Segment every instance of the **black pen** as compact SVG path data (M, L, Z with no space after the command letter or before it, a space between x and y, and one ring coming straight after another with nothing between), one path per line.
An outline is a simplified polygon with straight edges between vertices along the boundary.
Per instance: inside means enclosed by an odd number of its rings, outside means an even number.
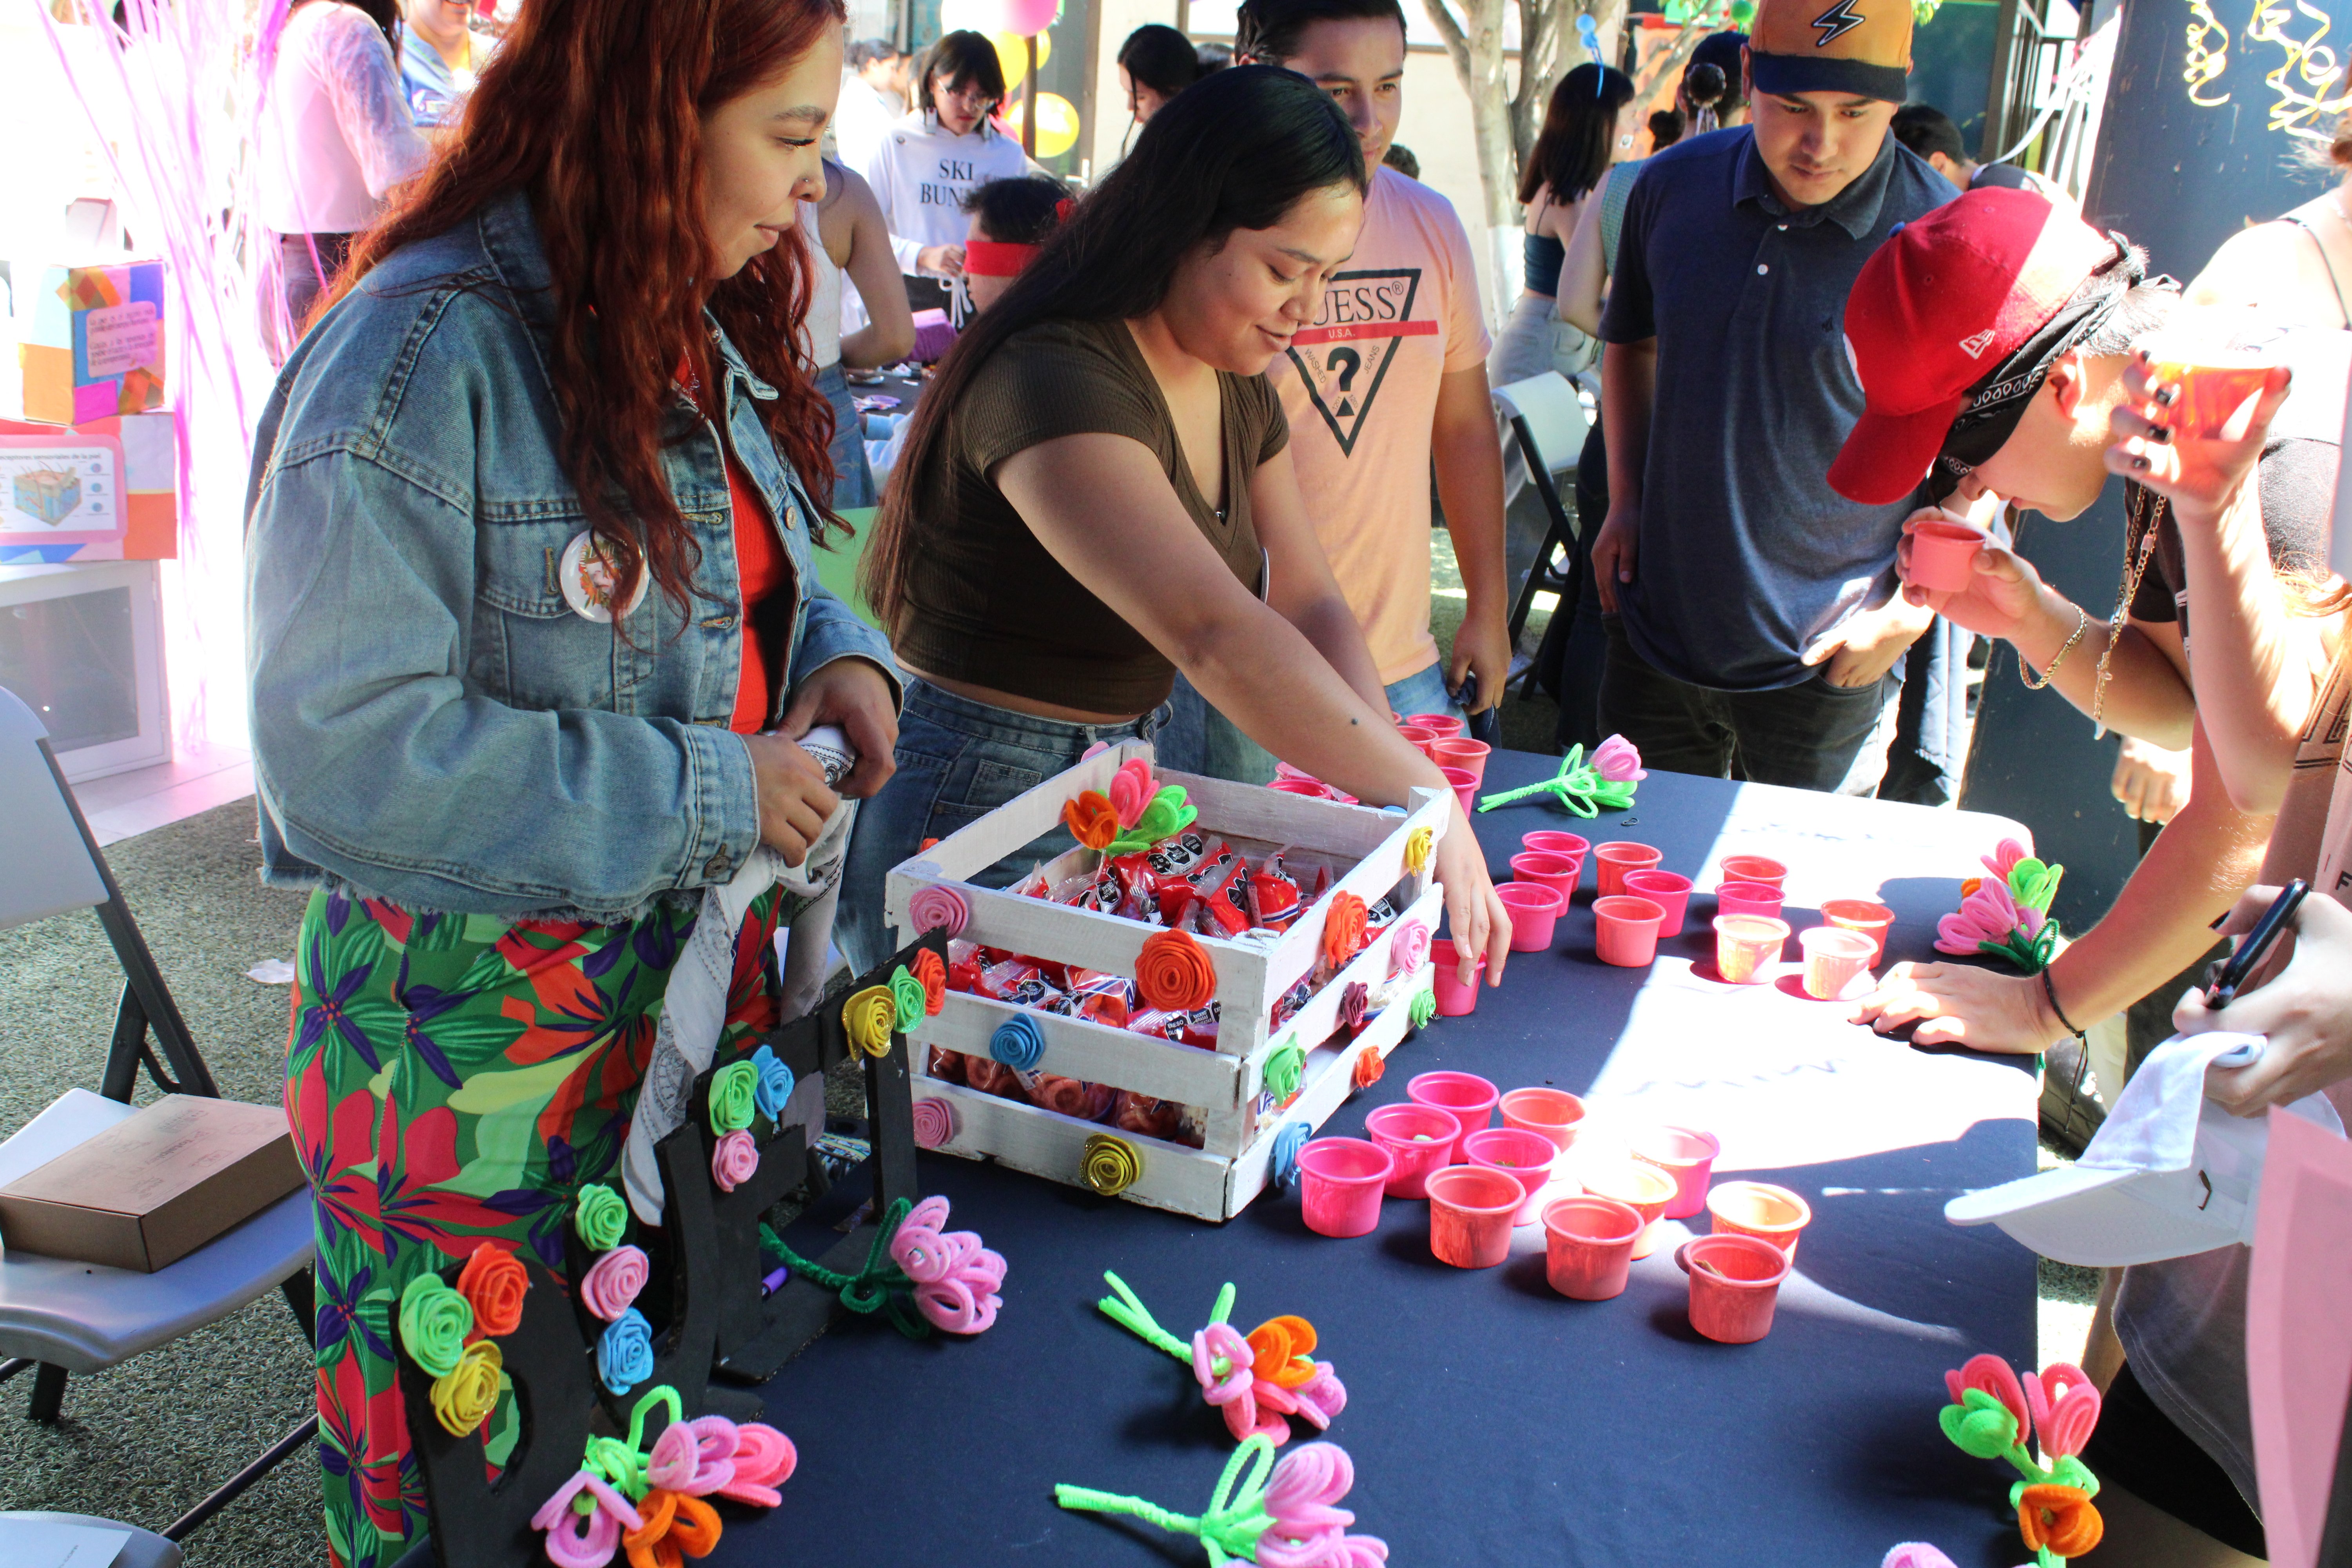
M2216 1010L2227 1006L2269 951L2281 931L2293 918L2309 890L2305 880L2297 878L2285 886L2230 956L2209 966L2205 1001L2207 1008Z

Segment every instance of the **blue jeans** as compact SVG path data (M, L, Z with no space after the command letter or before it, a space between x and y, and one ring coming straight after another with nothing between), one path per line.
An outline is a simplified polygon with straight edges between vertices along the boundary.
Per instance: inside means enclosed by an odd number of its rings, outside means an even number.
M1171 702L1172 716L1154 745L1160 763L1173 770L1263 785L1274 779L1276 759L1204 700L1180 671ZM1443 660L1385 688L1390 708L1405 715L1435 712L1464 718L1464 710L1447 695Z
M835 432L829 453L836 473L831 502L836 510L877 506L878 496L863 442L863 416L858 412L842 364L838 361L818 372L814 384L830 401L835 416Z
M918 678L908 679L895 755L898 772L881 793L860 807L845 867L834 940L859 973L877 964L893 952L885 907L887 873L916 854L926 838L943 838L1078 762L1096 742L1153 738L1168 721L1169 707L1124 724L1085 725L1030 716L951 694ZM1057 828L970 879L983 886L1003 888L1075 845L1067 831Z

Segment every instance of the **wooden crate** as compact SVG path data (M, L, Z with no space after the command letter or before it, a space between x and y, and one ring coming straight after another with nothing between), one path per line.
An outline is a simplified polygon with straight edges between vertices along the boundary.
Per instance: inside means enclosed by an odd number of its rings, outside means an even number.
M1358 1060L1368 1051L1387 1056L1409 1031L1409 998L1430 984L1427 962L1416 975L1389 976L1391 939L1410 921L1434 933L1443 908L1433 863L1409 878L1403 867L1410 833L1427 826L1433 846L1454 816L1446 793L1419 789L1405 816L1181 773L1158 773L1160 783L1181 784L1200 815L1196 828L1223 838L1253 863L1273 847L1296 847L1347 867L1285 933L1197 940L1214 963L1221 1033L1214 1051L957 992L912 1039L985 1058L995 1028L1016 1013L1031 1018L1046 1044L1038 1069L1205 1110L1203 1147L1196 1150L929 1078L929 1049L912 1052L916 1096L945 1102L954 1129L940 1149L1079 1185L1087 1138L1113 1132L1140 1156L1140 1175L1119 1195L1148 1205L1218 1221L1240 1212L1268 1183L1276 1132L1293 1121L1318 1128L1349 1094ZM1131 976L1144 943L1160 929L1117 916L980 887L968 880L1059 826L1063 805L1083 790L1103 791L1126 760L1152 757L1149 744L1136 741L1106 752L1050 780L894 868L887 880L887 918L911 939L908 901L919 887L950 884L971 910L962 936L992 948ZM1372 903L1395 889L1405 908L1280 1028L1268 1026L1274 1003L1316 966L1328 910L1342 890ZM1297 1096L1276 1109L1261 1084L1266 1058L1292 1039L1307 1054ZM1344 1046L1322 1045L1336 1029L1342 992L1356 981L1389 1002Z

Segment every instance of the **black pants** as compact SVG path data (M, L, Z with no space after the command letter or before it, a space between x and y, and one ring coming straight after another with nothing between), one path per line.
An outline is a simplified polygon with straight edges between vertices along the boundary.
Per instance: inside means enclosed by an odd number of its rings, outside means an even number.
M2141 1387L2127 1363L2105 1395L2096 1426L2080 1458L2101 1480L2116 1482L2158 1509L2239 1552L2261 1560L2268 1558L2264 1529L2221 1467L2170 1420Z
M1865 687L1834 687L1820 673L1791 688L1749 692L1719 691L1685 683L1653 668L1634 651L1617 616L1602 617L1609 645L1600 696L1601 729L1623 734L1640 750L1645 767L1863 796L1873 795L1883 774L1900 678L1892 673Z

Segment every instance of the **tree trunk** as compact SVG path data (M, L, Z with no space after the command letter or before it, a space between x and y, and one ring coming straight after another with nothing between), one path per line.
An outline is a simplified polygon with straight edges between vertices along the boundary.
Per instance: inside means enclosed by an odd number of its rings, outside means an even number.
M1445 0L1424 0L1427 14L1442 37L1469 102L1485 208L1479 226L1485 232L1501 309L1507 310L1518 290L1516 240L1518 223L1516 193L1518 165L1513 133L1511 96L1503 47L1504 0L1462 0L1459 20Z
M1512 129L1516 153L1522 167L1537 142L1554 87L1566 71L1589 62L1575 27L1576 16L1588 9L1595 18L1601 61L1614 67L1622 58L1628 0L1593 0L1583 5L1573 0L1517 0L1522 44L1517 88L1512 101Z

